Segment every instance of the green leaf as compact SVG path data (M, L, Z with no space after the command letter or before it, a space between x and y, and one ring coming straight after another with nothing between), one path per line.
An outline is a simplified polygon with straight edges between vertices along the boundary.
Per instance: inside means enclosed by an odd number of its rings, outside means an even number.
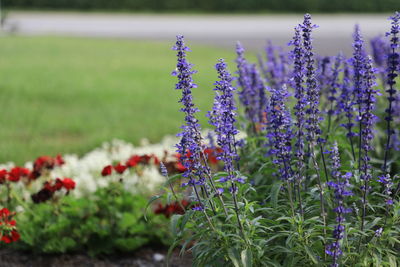
M168 178L166 182L165 181L164 186L168 186L174 182L182 177L182 174L176 174Z
M162 198L161 197L160 195L156 195L152 197L151 197L146 206L144 212L144 217L147 222L147 210L150 205L155 201L158 199Z
M308 255L314 264L318 264L318 260L316 258L314 254L307 245L306 247L305 245L305 250Z
M282 184L283 183L279 181L279 182L274 183L271 189L271 202L273 207L275 208L277 207L278 199Z
M179 220L181 219L182 215L176 214L171 217L171 231L174 236L177 236L178 232L180 232L181 227L178 227Z
M232 248L228 250L228 256L232 262L235 267L243 267L240 265L240 261L239 256L236 249Z
M244 267L252 267L252 253L250 249L246 249L241 252L241 257L242 263Z

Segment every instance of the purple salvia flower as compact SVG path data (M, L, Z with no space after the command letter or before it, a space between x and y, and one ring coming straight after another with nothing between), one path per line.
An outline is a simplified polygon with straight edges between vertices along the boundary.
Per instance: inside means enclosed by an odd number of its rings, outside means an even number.
M334 63L332 67L332 73L329 77L328 82L328 93L329 91L328 100L329 106L328 115L338 114L338 110L334 109L335 103L337 101L337 97L336 95L338 90L340 86L339 81L339 75L341 71L340 67L342 63L343 59L343 55L341 53L336 56Z
M382 192L385 197L385 203L388 207L389 206L393 205L392 191L393 183L390 174L388 174L379 176L378 177L377 181L383 185L383 192Z
M376 99L375 96L377 92L374 88L376 84L374 75L375 71L372 67L372 57L367 57L364 68L362 80L366 83L362 95L363 97L361 101L362 109L361 118L360 122L362 126L360 135L361 139L361 146L360 150L362 151L360 154L361 163L360 170L360 178L363 182L363 186L361 188L363 196L363 213L361 229L363 230L363 225L366 214L367 197L369 190L369 182L372 178L370 161L369 152L373 149L372 145L372 141L374 137L373 128L376 121L376 117L373 113L375 106Z
M276 48L275 47L269 39L265 48L266 56L266 70L265 75L266 79L270 82L271 87L276 88L278 85L278 81L280 74L279 75L278 61L276 57L275 52Z
M306 123L306 128L309 134L308 138L312 147L316 142L322 141L319 136L322 134L319 124L321 118L319 109L319 105L320 89L317 83L314 64L315 63L313 50L312 45L311 31L318 26L311 24L311 16L307 13L304 17L304 22L300 26L302 30L304 53L304 58L306 74L306 88L308 104L308 108L306 112L308 116Z
M297 175L296 179L299 184L303 178L304 159L305 153L305 135L304 131L305 125L305 109L307 105L307 100L304 87L303 85L305 73L304 68L303 54L304 52L302 47L301 38L301 27L297 26L299 27L295 27L295 34L290 44L293 45L293 49L291 52L291 57L293 60L293 85L295 92L295 97L297 101L296 105L294 107L296 119L296 123L295 124L297 128L296 135L296 139L295 148L296 146L295 156L298 160L297 161Z
M232 81L233 79L226 68L226 64L221 58L215 66L219 76L219 80L215 83L216 87L215 89L216 93L212 112L208 114L210 124L214 126L217 137L217 144L222 150L222 152L218 154L218 159L224 161L224 169L228 174L228 176L221 179L220 182L235 181L235 174L234 161L238 160L238 156L236 152L235 143L235 136L238 132L235 125L236 119L236 110L233 93L235 89L232 85Z
M269 113L269 130L267 136L270 141L271 147L269 154L274 157L273 163L279 166L279 177L285 181L292 181L291 160L291 141L293 136L291 127L292 125L290 113L285 105L285 103L289 94L285 85L280 89L270 89L271 93Z
M343 253L341 247L341 240L343 239L345 232L345 228L344 224L345 220L345 214L351 212L351 209L345 206L345 198L352 195L350 188L349 190L350 185L349 180L353 173L347 173L341 176L340 169L341 166L339 153L337 143L335 142L332 148L331 156L332 168L332 181L328 182L327 184L329 187L334 189L334 197L336 205L334 211L336 214L336 220L337 224L333 231L333 237L334 241L326 247L325 253L332 257L332 264L329 266L334 267L339 266L338 262L340 257Z
M365 65L366 57L366 52L364 48L364 42L361 33L360 28L358 24L356 24L353 36L354 41L353 42L353 57L351 58L351 62L353 69L353 101L357 106L357 112L358 114L357 119L359 123L358 140L359 153L358 162L358 167L360 172L361 164L361 141L362 143L361 136L362 126L361 119L363 104L362 104L364 96L364 88L365 86L363 78L363 74Z
M370 40L370 42L372 50L372 54L374 62L383 83L383 84L387 84L386 78L387 58L390 52L390 45L387 39L386 39L382 36L377 36Z
M253 64L249 66L249 72L251 79L253 91L257 93L254 97L253 104L253 109L255 110L255 114L253 114L257 117L252 121L259 123L266 123L266 109L268 105L268 102L266 94L266 88L258 70L255 64Z
M289 65L287 53L280 47L278 53L278 54L280 61L279 70L280 68L280 81L279 86L282 87L283 85L288 83L289 75L290 75L289 70Z
M238 70L238 84L242 89L239 93L239 99L245 109L245 114L246 118L250 121L253 133L257 133L259 130L257 126L261 123L265 123L265 108L267 105L267 100L265 92L266 88L263 80L255 64L250 64L245 60L244 55L244 50L242 46L238 42L236 52L237 50L237 57L236 61Z
M365 64L366 54L364 47L364 43L359 26L359 24L355 25L355 30L353 36L354 40L353 45L354 50L352 60L351 58L351 63L353 67L353 97L358 106L359 117L362 111L361 104L363 97L363 81L362 77L363 73L363 68Z
M273 45L271 41L268 41L265 48L266 60L265 64L260 58L264 77L266 78L270 86L274 88L279 88L283 86L286 82L287 76L287 72L288 64L286 55L281 47L277 47Z
M236 46L236 50L237 56L236 61L237 65L238 83L242 90L238 93L240 102L241 102L244 107L246 107L249 105L247 97L247 92L252 89L249 88L251 88L250 81L248 75L248 64L245 58L244 57L244 53L245 51L242 45L238 42Z
M240 102L244 106L245 110L245 114L247 119L252 122L254 128L254 124L257 123L257 118L258 120L256 105L257 107L257 92L253 86L252 78L250 72L251 68L249 64L244 57L244 49L238 41L236 48L237 57L236 61L237 65L238 83L239 86L242 90L238 93Z
M331 58L329 56L326 56L322 57L317 57L317 66L318 66L316 74L321 93L322 94L326 94L329 86L330 78L331 74L330 71L329 66L331 62Z
M353 100L353 96L351 82L351 70L349 67L348 61L344 60L343 63L343 80L341 86L340 85L341 92L337 102L337 110L344 113L345 119L345 123L341 124L347 131L346 135L349 140L351 147L352 152L353 160L355 160L355 152L353 142L353 138L357 134L353 132L354 122L354 113L355 109L354 107L355 103Z
M393 107L396 100L396 78L400 70L400 55L398 51L400 44L399 36L400 30L400 12L395 12L394 16L390 17L391 23L391 31L386 33L387 36L390 36L390 52L388 56L387 63L387 83L389 87L386 91L388 94L388 107L386 110L387 116L384 118L387 122L387 140L385 150L384 162L383 169L384 172L388 172L388 168L387 164L390 151L391 147L391 137L394 133L392 128L393 114Z
M168 171L166 167L163 162L160 162L160 169L161 173L164 177L168 177Z
M199 111L195 106L192 99L192 89L198 86L193 82L192 75L196 72L192 70L192 65L186 59L186 52L191 50L185 45L183 36L179 35L177 38L176 45L172 48L177 51L177 69L172 73L178 77L178 82L175 88L182 91L182 97L179 101L184 107L180 109L185 115L185 124L181 127L182 132L177 135L181 138L180 142L176 145L177 151L181 156L181 160L183 165L186 169L183 175L184 177L188 178L188 182L183 185L189 184L194 187L197 184L204 185L204 168L200 161L202 152L201 143L200 125L195 117L195 113Z

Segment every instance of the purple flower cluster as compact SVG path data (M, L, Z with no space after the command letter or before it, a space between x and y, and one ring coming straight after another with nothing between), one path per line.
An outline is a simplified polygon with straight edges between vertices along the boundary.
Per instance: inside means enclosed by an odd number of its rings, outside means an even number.
M361 102L362 109L360 122L362 126L361 134L361 145L360 150L362 151L360 154L361 165L360 168L360 178L363 182L361 189L363 193L363 197L362 201L363 207L363 219L362 223L364 223L364 219L366 214L367 196L370 189L369 182L372 179L370 159L369 153L373 148L371 143L374 137L373 128L374 124L376 121L376 117L373 113L375 106L376 99L375 96L378 91L373 89L376 84L375 81L374 70L372 67L372 58L367 56L367 60L365 63L362 74L363 74L362 80L364 81L364 89L362 93L362 97Z
M370 42L372 50L372 55L374 62L375 66L376 66L381 77L384 82L386 83L386 76L385 78L386 70L387 56L388 56L390 52L390 48L389 43L383 36L377 36L370 40Z
M307 113L306 128L309 134L308 138L312 147L316 141L322 141L319 136L321 135L322 131L321 131L319 123L321 119L319 107L320 88L319 88L316 77L314 63L315 63L313 50L312 45L312 39L311 34L313 29L318 26L311 24L311 17L309 14L305 14L303 23L300 26L302 30L304 55L304 59L306 74L306 90L308 106L306 113Z
M386 199L385 200L386 205L390 206L393 205L392 191L393 183L390 174L385 174L387 175L382 175L378 176L378 180L377 181L383 185L383 192L382 192L385 196Z
M201 141L200 126L194 114L199 111L194 105L192 97L192 89L198 86L193 82L192 75L196 72L192 70L192 65L186 59L186 52L191 50L184 44L184 37L180 35L177 38L176 45L172 48L177 51L177 66L173 74L179 78L175 88L182 91L182 96L179 101L184 106L180 109L185 115L185 123L182 127L182 132L177 135L181 138L179 143L176 145L177 151L181 156L181 162L185 168L184 177L188 178L188 182L184 184L193 186L198 185L204 185L204 169L200 162L202 150L201 145Z
M271 41L268 41L265 48L266 62L261 58L259 58L260 65L264 76L269 83L271 87L275 88L279 88L283 86L287 82L288 68L288 64L286 55L281 47L277 47L273 45Z
M328 115L331 116L334 114L338 114L338 110L335 109L335 102L337 102L337 97L336 95L338 91L340 86L339 81L339 75L341 71L340 66L342 65L343 57L343 56L344 55L340 54L336 56L333 67L332 68L332 73L329 77L328 82L328 98L329 106Z
M340 126L344 127L347 131L346 135L349 140L351 147L352 152L353 160L355 160L355 152L353 142L353 138L357 134L353 132L354 122L354 112L355 110L353 98L353 92L351 86L351 82L352 70L350 69L348 61L344 60L343 63L343 79L340 88L340 96L337 100L337 109L340 113L344 113L345 121L344 123L340 124Z
M240 43L237 43L236 51L237 55L236 63L237 63L238 84L242 89L239 93L239 99L245 109L245 114L247 119L252 123L253 127L253 131L256 132L256 123L264 123L265 113L265 108L267 104L267 100L265 94L266 89L263 81L260 74L257 69L255 65L247 63L246 59L244 57L244 50Z
M390 17L391 21L391 31L385 35L390 36L390 52L388 56L387 63L387 83L389 87L386 91L388 94L388 107L386 110L387 116L384 118L387 122L387 141L386 143L383 170L387 173L387 164L388 160L389 152L391 148L391 136L395 133L392 127L393 115L393 107L396 100L396 78L400 70L400 55L398 51L400 44L399 36L400 30L400 13L396 12L394 16Z
M305 110L308 102L307 101L305 90L303 84L305 76L304 64L303 55L304 51L303 50L301 36L301 27L295 27L295 34L290 44L293 46L293 50L291 52L291 56L293 60L293 85L295 92L295 97L297 101L294 107L296 119L296 123L295 124L297 129L296 134L295 153L295 157L298 159L297 164L298 173L297 178L298 183L304 178L302 173L304 166L304 161L303 161L305 154L304 147L305 149L305 135L304 131L305 125Z
M354 101L358 106L358 111L360 117L361 115L361 105L363 97L363 81L362 77L363 75L363 70L366 58L366 52L364 48L364 43L358 23L355 27L354 35L353 36L354 40L353 45L354 52L353 53L353 57L351 58L351 62L353 69L353 97Z
M216 93L214 100L214 104L212 112L209 112L210 124L214 126L217 137L217 144L222 150L222 152L218 154L218 159L224 161L224 169L228 174L228 176L221 178L219 182L233 181L237 181L235 174L234 161L238 160L238 157L235 146L235 136L238 132L238 131L235 125L236 119L236 109L234 99L234 91L235 89L232 85L232 78L226 67L224 60L220 59L215 67L218 73L219 80L215 83L216 87L215 89Z
M327 184L329 187L334 189L334 196L336 204L334 211L336 214L336 220L337 224L334 228L333 233L333 237L334 241L326 247L325 253L332 257L332 262L331 267L336 267L340 266L338 262L340 257L343 253L341 249L341 245L340 243L344 236L345 230L345 214L351 212L351 209L345 206L345 198L352 195L350 188L349 190L350 185L349 181L353 174L349 172L343 175L340 172L340 168L341 166L339 153L337 143L335 142L332 148L331 154L332 168L332 181L328 182Z
M269 129L267 135L268 139L270 140L271 148L269 152L274 158L273 163L279 166L279 178L285 181L291 180L293 175L291 169L291 141L293 137L291 126L292 128L291 116L289 110L286 108L285 103L288 96L288 92L285 85L280 89L270 89L271 93L269 113Z
M364 155L361 159L363 163L361 170L362 170L365 176L361 175L361 179L365 179L369 180L370 175L366 175L371 167L370 164L370 159L368 154L373 148L371 143L374 137L373 128L375 121L376 123L377 117L373 113L375 106L376 98L375 96L378 91L373 88L376 86L375 77L375 71L372 67L372 58L367 56L367 60L363 72L363 79L365 82L365 87L363 91L362 106L361 124L363 125L361 135L361 148L364 153ZM368 176L369 178L365 177Z

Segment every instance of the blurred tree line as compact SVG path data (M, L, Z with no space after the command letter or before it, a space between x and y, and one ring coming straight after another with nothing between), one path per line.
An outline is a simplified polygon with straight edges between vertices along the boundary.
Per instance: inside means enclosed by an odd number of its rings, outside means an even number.
M169 12L184 12L188 11L195 12L279 12L381 12L392 12L395 10L400 10L400 0L3 0L3 6L10 8L35 9L97 10L144 11Z

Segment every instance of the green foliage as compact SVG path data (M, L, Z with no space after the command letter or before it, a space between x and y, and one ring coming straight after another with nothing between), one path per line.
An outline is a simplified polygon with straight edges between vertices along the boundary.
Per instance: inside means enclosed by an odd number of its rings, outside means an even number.
M18 214L17 218L19 231L21 235L21 241L15 244L16 248L29 250L39 253L59 253L84 251L93 256L118 252L131 252L147 244L169 244L170 238L167 227L166 219L161 216L150 215L151 223L144 221L143 210L147 200L145 196L135 195L125 191L120 183L115 183L108 187L97 190L92 201L82 198L76 198L68 196L55 203L49 203L33 204L28 211Z

